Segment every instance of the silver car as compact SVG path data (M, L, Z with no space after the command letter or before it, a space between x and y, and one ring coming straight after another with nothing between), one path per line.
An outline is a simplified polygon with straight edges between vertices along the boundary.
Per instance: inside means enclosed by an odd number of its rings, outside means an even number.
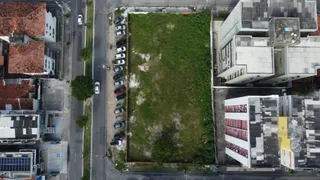
M100 92L100 82L95 82L95 89L94 87L95 91L95 94L99 94Z

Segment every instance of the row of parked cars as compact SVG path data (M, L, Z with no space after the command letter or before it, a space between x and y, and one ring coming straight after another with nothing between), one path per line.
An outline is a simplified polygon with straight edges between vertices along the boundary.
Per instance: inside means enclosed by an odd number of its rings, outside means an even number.
M115 59L112 64L116 67L113 70L114 74L113 78L114 80L114 84L115 88L114 92L117 101L121 101L121 100L125 99L126 95L125 93L126 91L125 83L123 77L123 70L125 69L125 65L126 61L125 62L126 54L125 56L126 48L126 42L124 39L120 40L116 43L117 46ZM125 133L123 129L125 128L125 121L123 120L118 120L121 116L121 114L125 112L125 108L120 105L115 108L114 113L116 116L116 121L114 124L114 129L119 130L116 134L115 132L113 139L110 143L111 146L121 146L124 138L125 138ZM121 16L114 20L116 33L117 36L124 35L125 35L126 26L125 24L121 24L125 17Z

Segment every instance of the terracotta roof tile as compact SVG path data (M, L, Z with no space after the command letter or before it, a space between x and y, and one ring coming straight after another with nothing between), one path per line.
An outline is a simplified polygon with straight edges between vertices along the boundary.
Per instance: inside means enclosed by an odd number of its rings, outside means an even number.
M44 71L44 63L45 43L42 41L32 41L25 45L20 45L10 44L9 48L8 67L8 73L16 73L20 74L27 73L43 73Z
M4 64L4 56L0 56L0 66L3 66Z
M11 33L15 31L18 33L24 33L29 36L42 36L45 34L46 12L46 2L2 2L0 5L0 36L7 36L11 34Z
M10 84L4 85L4 81L0 81L0 108L1 110L5 110L5 105L7 104L11 104L13 110L17 110L21 109L28 110L32 110L33 108L33 99L29 97L29 93L34 93L35 91L35 85L31 85L29 80L23 80L22 79L21 84Z
M320 14L317 14L317 19L318 23L317 21L318 25L318 30L312 33L312 36L320 36Z

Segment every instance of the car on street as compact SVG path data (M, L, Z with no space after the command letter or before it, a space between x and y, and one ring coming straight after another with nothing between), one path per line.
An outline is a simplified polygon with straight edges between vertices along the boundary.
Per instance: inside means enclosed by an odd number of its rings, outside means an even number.
M125 60L123 59L119 59L121 60L117 60L113 61L113 64L116 65L124 65L125 64Z
M124 112L124 108L122 107L118 107L120 108L116 108L114 111L114 114L119 114L123 112Z
M114 128L117 129L121 128L125 126L125 122L124 121L121 121L114 123Z
M122 59L126 57L125 53L118 53L120 54L116 54L115 58L118 59Z
M126 39L123 39L116 42L117 47L126 46Z
M78 25L83 25L83 16L84 15L80 14L78 16Z
M126 34L124 30L118 30L120 31L116 31L116 35L118 36L125 35Z
M122 140L118 139L117 140L115 139L111 141L110 144L112 146L121 146L122 144Z
M122 76L122 74L120 72L119 74L115 74L113 77L113 78L115 81L121 78Z
M115 134L114 135L114 139L116 140L120 140L124 138L125 137L125 133L123 132L119 132Z
M116 18L115 18L113 22L115 23L113 24L118 24L122 22L124 20L124 16L120 16Z
M122 80L118 80L120 81L115 81L114 84L116 87L119 86L123 85L124 83L124 81Z
M118 53L121 53L126 51L126 47L124 46L122 46L116 49L117 54Z
M100 82L95 82L95 86L94 91L95 89L95 94L99 94L100 92Z
M115 95L119 94L124 93L126 89L125 86L120 86L122 87L119 87L114 90L114 94L117 94Z
M121 24L119 25L118 25L115 27L116 31L123 30L127 29L126 28L126 25L122 24Z
M122 66L117 66L119 67L114 68L113 72L116 73L123 71L124 67Z
M125 98L125 94L121 94L116 96L116 100L119 101Z

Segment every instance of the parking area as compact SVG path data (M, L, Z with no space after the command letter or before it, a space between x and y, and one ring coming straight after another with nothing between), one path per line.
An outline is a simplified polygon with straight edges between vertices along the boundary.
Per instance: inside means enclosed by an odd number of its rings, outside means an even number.
M125 133L126 124L125 121L126 88L125 86L126 82L126 42L125 38L126 30L126 25L123 24L125 18L121 18L113 21L117 21L117 24L114 23L110 24L108 33L109 41L107 51L107 56L108 60L107 65L110 68L107 72L107 99L108 99L106 112L107 110L107 138L108 146L113 150L123 150L126 148ZM116 145L110 146L111 141ZM121 140L121 145L117 145L120 141L117 140ZM115 154L114 152L111 154Z

